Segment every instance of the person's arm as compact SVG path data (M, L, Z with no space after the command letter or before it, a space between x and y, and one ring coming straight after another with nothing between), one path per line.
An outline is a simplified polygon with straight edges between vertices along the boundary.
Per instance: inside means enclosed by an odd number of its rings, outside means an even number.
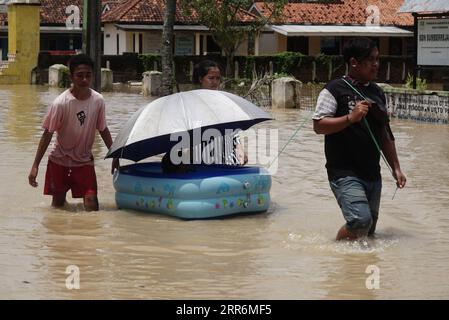
M111 147L113 142L112 139L109 129L107 127L102 131L100 131L100 133L101 137L105 144L108 149ZM115 170L118 170L119 166L120 166L118 158L114 158L112 161L111 170L111 174L113 174Z
M39 165L51 141L53 134L53 132L49 132L46 128L42 135L40 140L33 164L28 177L29 181L29 184L34 187L38 187L38 183L36 181L36 180L38 173Z
M248 157L244 150L244 148L242 144L238 143L235 148L236 157L238 158L240 164L242 165L246 165L248 162Z
M314 119L313 124L314 131L318 134L331 134L339 132L343 130L350 125L361 121L368 112L370 106L369 102L365 101L361 101L356 105L351 113L340 117L324 117L319 120Z
M401 171L400 165L397 154L394 140L385 132L382 136L382 150L387 160L391 167L393 172L393 176L395 179L399 188L403 188L406 183L406 179L405 175Z

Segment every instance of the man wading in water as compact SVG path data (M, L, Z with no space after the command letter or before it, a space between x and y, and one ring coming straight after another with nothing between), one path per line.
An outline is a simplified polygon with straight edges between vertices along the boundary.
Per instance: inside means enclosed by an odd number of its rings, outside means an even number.
M374 234L378 217L382 184L380 170L380 151L377 146L382 150L391 168L398 187L403 188L406 183L406 178L401 170L395 147L394 137L390 128L387 112L385 95L382 89L372 81L376 78L379 67L379 52L374 42L367 38L352 38L346 45L344 51L344 58L349 67L349 75L329 82L319 94L315 113L313 117L314 131L318 134L325 134L325 144L326 166L330 185L347 223L338 232L336 240L348 239L352 240L366 235L370 236Z

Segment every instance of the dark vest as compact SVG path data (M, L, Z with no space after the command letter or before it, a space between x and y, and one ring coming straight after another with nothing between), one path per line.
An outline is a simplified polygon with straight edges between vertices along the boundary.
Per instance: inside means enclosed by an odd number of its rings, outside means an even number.
M371 181L380 179L380 154L363 120L362 121L351 125L339 132L334 134L325 135L325 153L327 162L326 164L329 180L332 180L348 176L352 176ZM388 134L394 139L388 124L389 120L387 114L385 95L382 89L374 83L371 82L368 86L361 85L346 78L357 90L370 100L375 103L368 113L366 117L373 134L381 148L382 146L382 135ZM335 117L340 117L349 114L355 106L357 102L365 99L359 95L341 79L337 79L328 83L325 88L333 95L337 102L337 108Z

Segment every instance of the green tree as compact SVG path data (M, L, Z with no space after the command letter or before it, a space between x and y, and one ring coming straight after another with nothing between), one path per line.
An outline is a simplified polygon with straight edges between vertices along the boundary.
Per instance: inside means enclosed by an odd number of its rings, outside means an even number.
M214 40L223 51L226 57L226 74L229 78L232 74L232 64L237 49L249 35L256 36L264 26L278 22L282 17L283 10L286 0L262 0L264 7L263 14L252 14L248 12L254 2L253 0L181 0L181 6L184 13L191 16L196 19L198 23L208 27Z

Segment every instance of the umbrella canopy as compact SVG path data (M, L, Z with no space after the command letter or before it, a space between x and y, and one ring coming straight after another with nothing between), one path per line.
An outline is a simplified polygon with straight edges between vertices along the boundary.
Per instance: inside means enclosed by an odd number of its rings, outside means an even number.
M170 136L175 133L190 132L199 128L203 131L210 128L217 129L224 135L226 129L238 129L245 130L260 122L273 119L267 113L252 103L236 95L222 91L201 89L178 93L163 97L156 100L138 110L128 121L117 136L105 158L123 158L136 161L155 155L167 152L179 141L170 141Z

